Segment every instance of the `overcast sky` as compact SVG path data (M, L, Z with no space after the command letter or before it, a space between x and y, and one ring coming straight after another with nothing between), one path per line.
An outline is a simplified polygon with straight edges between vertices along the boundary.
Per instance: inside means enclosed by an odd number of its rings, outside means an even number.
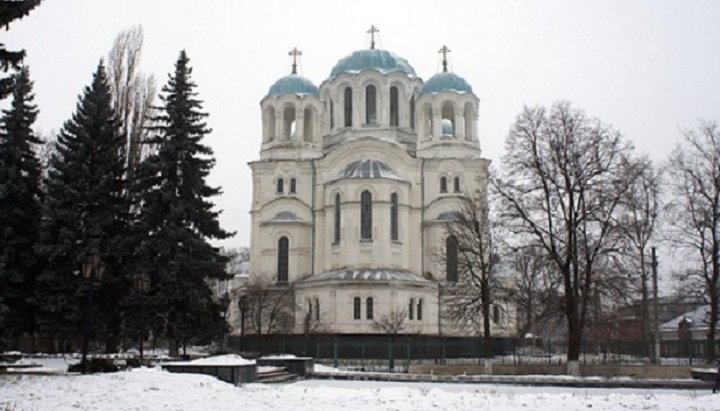
M0 41L12 50L25 47L40 113L35 126L45 134L58 130L71 115L83 86L88 85L99 58L107 56L117 32L140 23L146 32L141 70L157 77L159 85L165 84L181 49L186 49L213 133L204 142L214 148L217 164L210 177L210 184L223 186L224 194L216 200L223 227L238 232L235 238L219 243L225 246L247 246L249 242L251 181L248 162L258 158L261 138L260 103L275 79L290 73L289 50L296 46L303 51L300 73L318 85L326 79L336 62L352 52L370 46L366 31L372 23L381 29L379 46L406 58L424 80L440 70L439 48L446 43L451 49L451 70L467 79L481 101L478 127L483 155L498 164L508 130L523 105L549 105L558 100L569 100L574 106L613 125L659 163L681 139L681 130L695 127L700 119L720 119L720 1L543 1L365 0L293 1L149 0L45 0L35 11L0 34Z

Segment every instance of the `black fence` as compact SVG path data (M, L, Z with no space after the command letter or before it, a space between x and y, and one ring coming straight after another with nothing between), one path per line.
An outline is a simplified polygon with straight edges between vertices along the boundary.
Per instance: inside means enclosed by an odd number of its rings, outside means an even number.
M486 343L495 361L502 363L526 364L533 363L561 364L565 362L566 342L561 340L537 339L531 341L517 338L450 337L432 335L400 335L396 336L378 335L328 335L322 334L300 335L291 334L266 336L248 335L241 337L237 335L227 337L227 349L252 355L291 354L329 360L406 360L410 361L431 360L444 363L448 360L476 359L484 357ZM580 360L585 363L608 364L622 364L653 361L656 344L652 341L629 341L617 339L616 340L594 341L586 340L582 347ZM706 340L664 340L659 342L660 357L666 362L690 363L704 361L707 351ZM720 357L720 340L716 345L715 353Z

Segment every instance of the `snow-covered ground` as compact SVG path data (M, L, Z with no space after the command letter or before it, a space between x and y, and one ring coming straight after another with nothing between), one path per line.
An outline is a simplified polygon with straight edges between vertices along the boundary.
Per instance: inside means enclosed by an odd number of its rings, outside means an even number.
M428 410L483 410L504 411L525 409L542 411L585 410L720 410L720 395L714 396L707 391L574 389L566 388L502 386L474 384L394 383L309 380L287 385L270 385L252 384L234 386L208 376L193 374L172 374L157 368L142 368L123 372L105 374L44 376L0 375L0 410L26 411L45 410L205 410L238 409L258 411L273 410L324 411L379 410L417 411Z

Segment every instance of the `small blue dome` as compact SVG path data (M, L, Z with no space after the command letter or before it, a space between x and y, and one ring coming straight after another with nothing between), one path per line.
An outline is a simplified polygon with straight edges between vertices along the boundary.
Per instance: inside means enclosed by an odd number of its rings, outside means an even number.
M392 72L401 72L412 77L416 76L414 69L410 65L407 60L389 51L376 49L366 49L357 51L340 60L333 68L330 75L330 80L343 73L357 73L367 69L375 69L384 74Z
M422 87L421 94L432 93L447 91L453 91L461 93L466 93L464 92L472 93L472 88L466 80L456 74L448 72L442 72L431 77Z
M285 94L305 94L317 97L319 96L318 88L309 80L296 74L290 74L279 79L270 87L268 95L273 97Z

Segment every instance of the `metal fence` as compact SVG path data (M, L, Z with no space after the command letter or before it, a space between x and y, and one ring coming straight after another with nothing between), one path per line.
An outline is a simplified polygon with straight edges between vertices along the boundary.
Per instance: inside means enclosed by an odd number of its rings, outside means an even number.
M352 360L363 362L367 360L394 360L446 362L474 360L484 357L486 343L495 362L507 364L531 364L535 363L562 364L567 360L565 354L566 344L563 340L537 339L530 341L517 338L499 338L428 336L424 335L328 335L322 334L300 335L290 334L286 335L271 335L262 337L255 335L240 336L234 335L227 338L227 347L232 350L252 355L282 354L293 354L299 356L309 356L334 362ZM630 341L616 339L601 341L586 341L582 346L580 362L596 364L627 364L653 361L654 341ZM707 347L705 340L671 340L659 342L661 361L666 362L688 363L704 361ZM716 346L716 353L720 356L720 341Z

